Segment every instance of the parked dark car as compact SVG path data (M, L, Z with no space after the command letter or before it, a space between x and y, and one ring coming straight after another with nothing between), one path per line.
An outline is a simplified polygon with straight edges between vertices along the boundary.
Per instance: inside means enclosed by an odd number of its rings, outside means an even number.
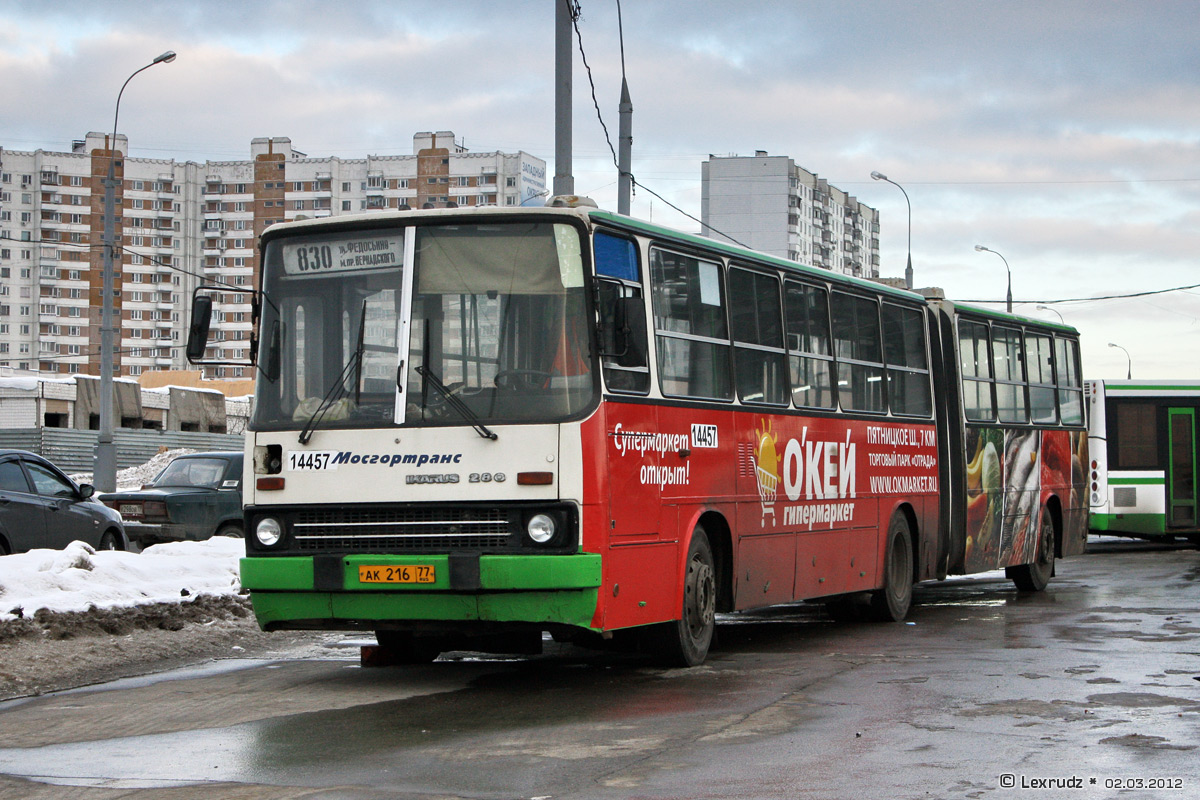
M130 539L144 546L162 542L207 539L214 535L243 536L242 491L243 454L239 452L210 452L181 455L170 462L154 479L140 490L104 494L99 497L102 502L120 513Z
M23 552L39 548L62 549L75 540L83 541L98 549L127 550L128 540L119 514L94 499L94 487L89 484L78 485L49 461L34 453L18 450L0 450L0 555Z

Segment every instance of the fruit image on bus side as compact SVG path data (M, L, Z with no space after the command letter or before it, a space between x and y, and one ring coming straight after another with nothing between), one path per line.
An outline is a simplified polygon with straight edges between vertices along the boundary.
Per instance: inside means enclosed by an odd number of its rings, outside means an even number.
M1033 545L1033 538L1028 535L1036 523L1039 511L1041 476L1037 466L1040 432L1036 430L1006 433L1006 452L1004 467L1005 500L1001 531L1000 558L1002 564L1027 563L1032 555L1027 545Z
M982 569L992 568L985 565L997 564L1003 502L1002 455L1004 451L1004 432L994 428L971 428L968 432L968 452L975 453L967 465L967 493L968 497L966 555L967 564Z

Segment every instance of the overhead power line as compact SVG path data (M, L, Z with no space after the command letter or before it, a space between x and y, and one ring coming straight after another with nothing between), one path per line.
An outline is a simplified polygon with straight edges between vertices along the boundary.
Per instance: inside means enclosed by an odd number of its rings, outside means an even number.
M1119 299L1128 299L1194 289L1199 288L1200 284L1193 284L1178 287L1129 293L1077 298L1030 300L1013 300L1013 304L1030 304L1034 303L1050 305L1057 304ZM987 304L1005 303L1006 300L961 299L956 302Z

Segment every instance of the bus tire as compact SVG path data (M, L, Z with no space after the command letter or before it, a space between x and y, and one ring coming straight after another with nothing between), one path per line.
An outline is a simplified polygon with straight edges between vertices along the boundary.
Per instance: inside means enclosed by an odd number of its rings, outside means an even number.
M872 616L875 620L885 622L902 621L907 615L912 599L914 557L908 520L903 513L896 513L889 524L886 553L883 572L884 584L882 588L873 592L870 601Z
M711 645L715 629L716 579L714 560L708 537L703 527L698 525L694 530L689 547L684 578L682 611L680 619L663 625L656 639L657 660L664 666L677 667L692 667L703 663Z
M1048 509L1043 508L1035 563L1006 568L1006 574L1014 583L1019 591L1030 592L1040 592L1046 588L1054 572L1055 548L1055 528Z

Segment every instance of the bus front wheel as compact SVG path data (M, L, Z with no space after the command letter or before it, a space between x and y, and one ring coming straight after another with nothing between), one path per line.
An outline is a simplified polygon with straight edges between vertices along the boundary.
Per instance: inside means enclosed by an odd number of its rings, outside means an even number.
M912 599L914 557L908 521L904 514L898 512L889 523L884 569L884 586L872 593L871 600L872 617L880 621L902 621L907 615Z
M663 625L656 642L659 659L664 666L689 667L703 663L710 647L715 629L716 577L713 556L707 533L698 525L693 534L689 547L684 578L682 611L680 619Z
M1054 572L1055 546L1055 528L1048 509L1043 509L1035 563L1006 568L1006 576L1011 578L1019 591L1040 592L1046 588Z

